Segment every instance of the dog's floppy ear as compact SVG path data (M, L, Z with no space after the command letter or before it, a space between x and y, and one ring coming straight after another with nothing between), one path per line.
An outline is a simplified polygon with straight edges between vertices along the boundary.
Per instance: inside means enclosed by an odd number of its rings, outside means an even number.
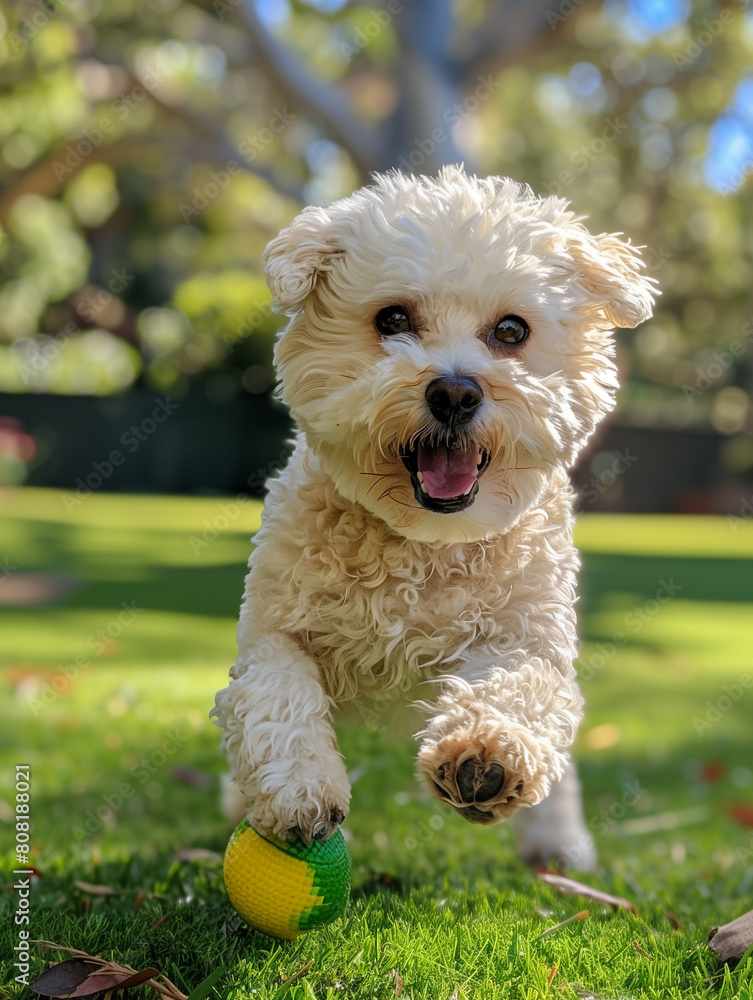
M325 209L309 205L293 222L268 244L263 257L267 282L273 294L276 308L286 312L292 311L302 304L314 288L320 274L330 269L342 251L337 242L337 236L331 216Z
M646 276L643 272L644 265L637 247L618 238L619 234L603 234L592 236L583 226L576 224L569 229L566 236L568 249L576 268L578 282L593 299L593 304L612 325L632 329L651 316L655 297L659 294L655 280Z

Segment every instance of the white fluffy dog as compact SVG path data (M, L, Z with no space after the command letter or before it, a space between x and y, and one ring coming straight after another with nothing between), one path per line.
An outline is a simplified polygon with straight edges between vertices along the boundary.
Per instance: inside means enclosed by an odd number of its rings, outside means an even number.
M433 793L474 823L493 823L540 802L557 786L541 821L528 824L525 856L541 860L568 852L585 831L572 806L578 795L575 776L562 780L583 708L572 661L576 655L575 590L578 559L572 543L572 493L566 471L613 402L616 385L612 327L634 327L650 315L654 293L634 247L612 235L591 236L561 198L537 198L528 188L506 178L480 179L448 167L436 178L389 174L328 208L308 207L266 248L265 268L276 306L291 317L275 348L281 393L301 431L286 471L270 483L263 522L251 560L238 632L239 658L214 706L237 785L256 825L281 837L294 831L305 840L330 836L348 813L351 791L331 720L347 702L398 697L431 679L440 689L419 739L418 765Z

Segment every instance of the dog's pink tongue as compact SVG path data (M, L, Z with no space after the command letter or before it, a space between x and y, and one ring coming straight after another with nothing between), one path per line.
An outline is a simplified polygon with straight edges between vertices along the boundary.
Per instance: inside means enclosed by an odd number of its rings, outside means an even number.
M424 491L433 498L444 499L463 496L469 492L477 478L477 454L472 451L454 451L441 444L433 448L419 443L418 452L418 470L421 474Z

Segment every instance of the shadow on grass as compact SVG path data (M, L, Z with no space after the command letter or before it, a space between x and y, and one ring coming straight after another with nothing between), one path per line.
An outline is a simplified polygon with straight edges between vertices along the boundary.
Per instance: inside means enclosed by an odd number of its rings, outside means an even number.
M595 611L609 595L616 592L631 593L639 603L654 598L663 581L680 588L677 595L683 600L719 602L753 602L753 576L749 560L740 559L663 556L659 557L584 553L581 577L581 592L585 614Z
M105 566L95 549L82 552L78 532L63 524L41 521L28 523L35 540L35 557L46 569L69 574L83 581L83 586L64 601L64 606L91 609L117 607L123 599L134 599L148 609L216 616L237 615L241 601L247 560L252 547L246 534L225 532L222 541L235 547L238 562L229 561L226 548L213 564L212 541L194 564L186 533L146 530L137 526L125 527L117 534L133 537L133 558L129 558L127 544ZM753 579L747 559L628 556L617 554L584 553L580 584L582 637L589 640L587 616L600 610L615 593L629 594L637 604L654 599L663 581L670 582L682 600L740 603L753 602ZM144 565L143 550L154 552L155 560L151 565Z

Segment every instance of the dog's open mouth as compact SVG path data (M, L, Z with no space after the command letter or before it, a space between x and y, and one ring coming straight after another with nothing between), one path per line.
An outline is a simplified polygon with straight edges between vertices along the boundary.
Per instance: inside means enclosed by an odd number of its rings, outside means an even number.
M463 442L462 447L446 443L436 443L426 438L401 449L400 458L410 474L416 500L425 508L437 512L449 513L461 511L473 503L479 488L479 478L489 463L490 457L488 452L469 441Z

